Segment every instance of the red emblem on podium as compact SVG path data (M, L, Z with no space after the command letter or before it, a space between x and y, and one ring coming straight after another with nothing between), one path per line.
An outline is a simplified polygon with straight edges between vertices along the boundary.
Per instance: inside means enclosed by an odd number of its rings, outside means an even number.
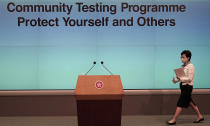
M103 83L102 81L98 81L95 83L95 87L98 89L102 89L104 84Z

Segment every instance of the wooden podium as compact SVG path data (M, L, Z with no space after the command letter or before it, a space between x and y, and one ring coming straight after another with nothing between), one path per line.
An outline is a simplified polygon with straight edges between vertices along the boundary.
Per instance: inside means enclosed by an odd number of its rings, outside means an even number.
M120 77L120 75L79 75L78 78L75 92L74 93L77 103L77 108L78 126L121 126L122 101L122 98L124 94L122 85Z

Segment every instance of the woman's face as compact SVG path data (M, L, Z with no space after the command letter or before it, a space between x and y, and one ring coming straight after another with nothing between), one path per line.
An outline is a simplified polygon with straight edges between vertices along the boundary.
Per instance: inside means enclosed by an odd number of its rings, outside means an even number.
M187 55L184 54L182 56L181 54L181 59L182 63L185 63L189 61L189 58L185 56Z

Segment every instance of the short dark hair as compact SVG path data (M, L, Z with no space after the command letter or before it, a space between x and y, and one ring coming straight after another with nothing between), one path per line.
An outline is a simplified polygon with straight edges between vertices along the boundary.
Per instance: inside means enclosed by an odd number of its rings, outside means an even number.
M188 59L189 57L189 62L190 60L192 55L190 50L186 50L182 51L181 55L185 54Z

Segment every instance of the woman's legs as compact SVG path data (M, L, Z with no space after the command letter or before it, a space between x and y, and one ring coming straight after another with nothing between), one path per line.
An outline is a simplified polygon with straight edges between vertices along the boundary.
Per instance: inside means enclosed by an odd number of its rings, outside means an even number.
M182 110L182 107L180 107L180 104L184 103L183 102L183 97L185 92L184 91L185 88L183 87L181 83L180 84L181 94L177 103L177 106L176 111L173 117L169 122L168 120L168 123L172 123L176 122L176 121Z
M177 106L176 111L173 117L170 121L167 122L171 123L176 122L176 121L182 110L182 107L178 107ZM190 103L190 105L196 113L197 115L197 120L202 119L200 118L204 118L203 117L200 112L197 106L193 104L192 100Z
M167 122L171 123L176 122L176 121L182 110L182 107L178 107L177 106L176 111L173 117L170 121Z
M195 106L194 104L191 100L190 105L195 112L196 112L197 116L197 120L202 119L200 118L204 118L203 117L200 112L196 104Z

